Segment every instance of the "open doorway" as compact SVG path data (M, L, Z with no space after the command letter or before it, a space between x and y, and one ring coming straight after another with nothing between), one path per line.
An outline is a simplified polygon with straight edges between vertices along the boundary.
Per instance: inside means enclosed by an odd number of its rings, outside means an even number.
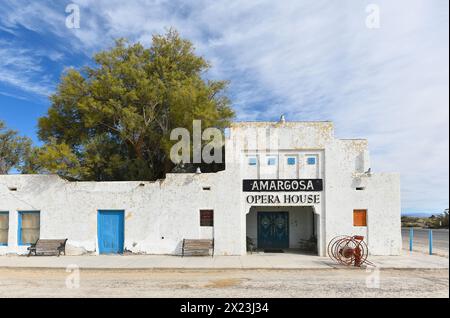
M317 235L318 231L317 216L314 212L314 206L294 206L282 207L252 206L246 216L246 224L247 250L252 252L279 253L296 253L318 255L318 250L317 246L318 242Z

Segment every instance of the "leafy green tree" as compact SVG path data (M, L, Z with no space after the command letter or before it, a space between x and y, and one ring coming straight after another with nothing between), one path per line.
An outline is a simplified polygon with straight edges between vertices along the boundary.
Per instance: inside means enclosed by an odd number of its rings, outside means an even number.
M434 227L439 228L448 228L449 226L449 213L447 208L443 213L437 216L434 221Z
M57 174L69 178L80 179L84 173L84 168L80 166L80 162L69 146L64 143L57 143L55 138L51 138L47 144L40 148L38 147L30 148L27 153L25 163L21 169L22 173L32 173L53 174Z
M0 174L7 174L11 169L15 168L20 169L20 167L23 162L24 157L28 150L31 146L31 141L29 138L23 137L18 136L18 132L7 128L4 122L0 120Z
M450 210L446 209L441 216L442 220L442 226L445 228L449 228L449 211Z
M210 68L209 63L203 58L195 54L192 43L180 37L176 31L170 30L164 35L155 35L148 49L139 43L131 44L122 39L117 41L115 47L99 53L94 56L95 67L86 67L81 71L73 69L64 74L55 94L51 96L52 104L46 116L39 119L39 138L52 147L39 150L39 163L33 166L41 170L53 171L84 180L150 180L162 177L174 167L169 158L170 147L177 141L170 141L170 132L173 128L183 127L192 132L192 120L197 119L202 121L203 128L212 127L223 129L227 126L234 115L225 92L227 81L204 80L206 71ZM68 162L62 163L56 167L53 161L56 149L68 156ZM43 155L47 151L53 152L47 156Z
M427 218L425 223L428 228L448 228L449 224L449 217L448 210L447 208L444 212L438 215L432 215L431 217Z

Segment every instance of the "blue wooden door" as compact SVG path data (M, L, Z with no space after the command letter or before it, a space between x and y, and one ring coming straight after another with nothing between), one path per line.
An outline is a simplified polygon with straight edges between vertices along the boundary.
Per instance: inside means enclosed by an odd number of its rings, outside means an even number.
M288 212L258 212L257 218L258 226L258 248L289 248L289 216Z
M122 254L124 249L124 211L98 211L98 238L99 254Z

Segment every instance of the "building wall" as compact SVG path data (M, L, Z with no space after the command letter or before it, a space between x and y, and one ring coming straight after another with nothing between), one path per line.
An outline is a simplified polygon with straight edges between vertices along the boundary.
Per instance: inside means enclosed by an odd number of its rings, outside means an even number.
M229 187L230 180L222 173L217 174L192 174L168 175L165 180L156 182L68 182L56 176L33 176L29 175L7 176L0 176L0 210L10 212L9 245L0 247L0 254L26 252L26 247L17 245L18 211L40 211L41 217L40 238L69 238L68 244L78 247L82 247L91 252L97 252L97 210L125 210L125 250L137 253L164 254L176 254L180 252L182 238L203 238L211 229L201 228L199 222L199 209L214 209L214 236L216 240L215 252L219 255L241 254L241 247L238 239L240 230L239 205L234 205L239 200L224 200L221 194L225 192L223 188ZM202 187L210 187L211 191L205 191ZM15 187L18 191L10 191L9 188Z
M373 173L367 176L362 173L370 167L369 163L367 142L362 140L337 140L327 146L325 165L325 199L324 218L326 231L325 241L329 242L333 237L340 235L363 235L369 247L369 252L373 255L398 255L401 251L401 239L400 178L398 174L381 173ZM367 221L367 227L353 227L353 209L367 209L368 216ZM358 191L357 188L364 188Z
M317 217L319 254L325 256L328 242L337 235L363 235L368 243L370 253L374 255L397 255L401 252L400 195L400 182L398 174L376 173L364 174L371 167L367 140L361 139L340 140L335 138L333 124L329 122L315 122L309 123L299 122L273 123L248 122L235 124L231 127L229 143L227 147L227 160L239 162L241 179L249 179L266 178L262 172L266 156L279 156L277 171L272 174L281 179L300 178L323 178L324 189L320 194L320 204L313 205ZM368 209L368 223L366 227L353 227L353 209ZM297 170L287 170L281 161L287 155L298 156L300 165ZM302 159L312 155L319 159L316 172L307 169ZM242 193L243 213L248 214L254 207L246 202L247 193ZM260 167L248 167L248 156L258 156ZM284 192L263 193L282 196L290 193ZM252 233L257 224L251 224L246 227ZM256 222L252 216L246 218L246 222ZM261 204L270 208L274 204ZM286 206L290 205L282 203L276 206ZM314 194L306 191L302 194Z
M269 204L249 204L246 200L248 193L242 192L242 180L248 178L265 178L259 166L255 170L248 166L248 156L277 156L278 162L271 176L275 178L323 178L324 188L320 193L320 202L316 204L296 204L297 208L311 205L316 216L319 255L325 256L327 244L335 235L365 235L371 254L395 255L401 252L400 219L400 182L398 174L363 174L370 166L367 140L341 140L335 138L333 124L329 122L296 122L278 123L258 122L233 124L225 142L226 154L226 171L209 174L168 174L165 180L153 182L68 182L56 176L32 175L20 175L0 176L0 211L9 211L9 246L0 246L0 254L25 252L27 247L17 246L18 211L37 210L41 212L41 238L69 238L68 244L84 248L93 253L97 253L97 210L125 210L125 249L135 253L166 254L176 254L180 252L182 239L214 237L216 255L241 255L246 253L246 234L253 235L256 222L252 212L256 206L271 210L277 209L284 210L294 208L291 203ZM200 227L199 209L214 209L214 229ZM353 227L353 209L368 209L368 227ZM296 156L300 165L293 170L285 166L283 161L286 155ZM317 165L311 170L305 163L305 158L312 155L317 157ZM293 222L290 235L294 241L299 234ZM277 192L264 194L280 195L300 193ZM296 224L307 224L300 214ZM304 192L300 194L318 194L314 192ZM294 213L290 221L296 221Z

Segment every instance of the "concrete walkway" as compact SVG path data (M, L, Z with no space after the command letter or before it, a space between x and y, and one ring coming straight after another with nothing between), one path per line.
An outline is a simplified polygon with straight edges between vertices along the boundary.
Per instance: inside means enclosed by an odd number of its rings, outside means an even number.
M65 256L57 257L39 256L35 257L15 256L0 256L0 268L66 268L74 265L84 269L324 269L343 268L343 266L336 264L328 258L308 255L294 254L278 254L263 253L241 256L190 257L185 257L161 255L140 255L108 256L104 255L96 256ZM372 256L368 259L379 268L392 269L449 269L449 259L444 257L427 255L420 253L405 253L400 256Z

